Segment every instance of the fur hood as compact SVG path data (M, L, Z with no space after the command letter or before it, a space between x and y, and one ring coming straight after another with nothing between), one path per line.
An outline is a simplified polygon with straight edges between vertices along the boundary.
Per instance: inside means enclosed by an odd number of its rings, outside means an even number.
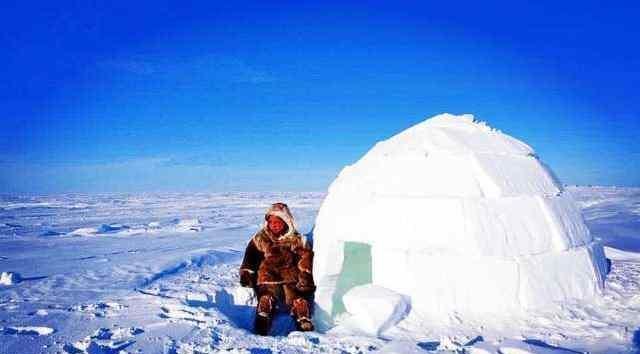
M297 232L295 224L294 219L287 205L287 204L278 202L271 205L267 210L265 214L265 221L263 225L263 230L267 231L269 234L267 226L267 218L271 215L277 216L285 222L288 228L287 233L279 238L285 238L297 234Z

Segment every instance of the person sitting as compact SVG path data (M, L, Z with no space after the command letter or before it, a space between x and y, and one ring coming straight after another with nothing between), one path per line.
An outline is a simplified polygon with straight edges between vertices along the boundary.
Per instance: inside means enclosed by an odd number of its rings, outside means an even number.
M264 225L251 239L246 249L240 271L240 282L242 286L253 288L258 300L254 325L256 334L267 335L270 330L277 303L282 301L295 320L296 328L301 331L313 331L314 327L311 317L311 301L315 288L312 272L313 252L305 240L297 231L294 224L294 219L287 205L283 203L274 203L266 212Z

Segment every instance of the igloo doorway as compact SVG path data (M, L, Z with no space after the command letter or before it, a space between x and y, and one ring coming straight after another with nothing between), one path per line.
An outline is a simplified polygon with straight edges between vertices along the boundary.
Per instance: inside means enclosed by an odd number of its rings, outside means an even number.
M334 304L331 315L333 317L345 312L345 307L343 301L343 296L351 289L357 286L372 283L372 266L371 245L359 242L343 242L341 246L343 247L343 255L342 268L339 274L336 283L336 288L332 299Z

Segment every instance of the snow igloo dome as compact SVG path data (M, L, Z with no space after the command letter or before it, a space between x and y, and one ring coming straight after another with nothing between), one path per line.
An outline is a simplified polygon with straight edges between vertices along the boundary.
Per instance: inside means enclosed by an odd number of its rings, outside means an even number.
M357 286L369 284L396 292L410 299L411 311L431 317L497 314L543 307L553 303L581 300L598 294L602 288L608 267L601 244L593 240L583 221L581 213L551 172L537 157L531 147L474 119L472 115L441 114L416 125L376 145L354 164L345 167L331 185L317 217L314 232L314 276L317 283L316 312L328 324L345 310L343 296Z

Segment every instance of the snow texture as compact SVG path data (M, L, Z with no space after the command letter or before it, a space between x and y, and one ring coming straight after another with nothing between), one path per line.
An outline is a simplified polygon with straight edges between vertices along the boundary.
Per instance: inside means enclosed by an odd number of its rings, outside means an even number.
M314 273L318 283L317 305L325 326L329 326L342 310L341 297L348 289L343 279L353 265L345 251L345 243L356 242L371 246L371 283L411 297L412 310L427 318L442 319L454 314L464 317L510 313L591 298L601 293L607 269L602 245L592 238L572 197L565 192L552 173L536 156L532 148L522 142L473 119L471 115L456 116L443 114L427 120L377 144L355 164L345 167L329 188L329 192L320 209L314 231L315 258Z

